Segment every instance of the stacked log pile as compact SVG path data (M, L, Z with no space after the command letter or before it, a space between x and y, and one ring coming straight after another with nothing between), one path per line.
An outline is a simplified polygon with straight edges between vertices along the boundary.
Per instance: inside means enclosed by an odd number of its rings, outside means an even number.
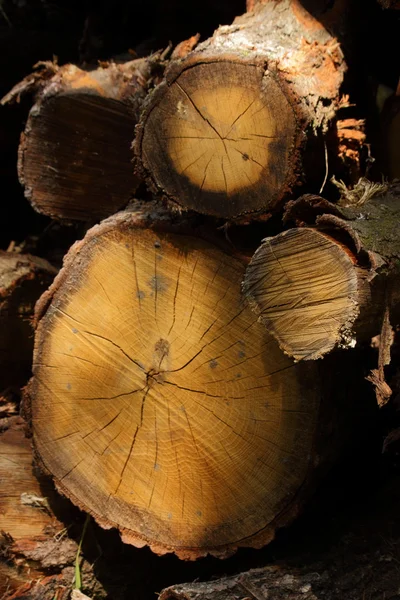
M249 2L248 12L199 45L197 35L176 48L124 63L103 63L95 71L43 62L2 100L6 104L33 93L34 99L19 146L18 175L32 208L61 222L84 221L87 234L70 248L52 284L56 269L41 259L5 251L0 257L1 328L0 351L7 357L0 371L5 433L0 439L7 461L14 445L23 449L14 473L24 472L21 490L26 484L30 443L21 439L22 418L17 416L12 393L26 382L32 356L32 377L23 392L22 413L32 444L36 472L51 479L59 492L106 529L117 528L124 543L191 561L209 555L226 558L241 548L262 548L299 514L322 478L354 435L354 408L366 374L360 366L359 349L376 337L380 355L368 377L380 406L387 404L393 392L386 378L400 305L400 191L397 183L375 184L363 178L364 122L342 118L351 100L342 93L347 63L339 41L351 27L351 13L340 0L323 6L319 21L296 0ZM30 482L29 501L42 503L38 522L25 526L25 508L15 517L9 481L4 491L4 546L12 563L17 555L35 561L31 581L10 569L9 599L44 593L32 586L50 566L40 553L60 526L38 485ZM251 572L249 595L258 598L260 586L275 586L275 573ZM185 588L164 592L163 598L208 597L216 588ZM222 581L217 598L243 594L243 579ZM78 546L68 538L57 567L70 569ZM67 598L70 590L53 578L46 593ZM34 324L34 351L26 328L29 318Z

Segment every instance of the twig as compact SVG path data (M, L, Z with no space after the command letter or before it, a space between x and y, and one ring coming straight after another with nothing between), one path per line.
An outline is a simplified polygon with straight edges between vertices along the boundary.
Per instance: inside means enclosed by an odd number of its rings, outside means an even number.
M320 194L322 193L326 183L328 175L328 154L326 142L324 140L325 156L325 176L321 187L319 191L319 195Z
M75 585L75 589L81 590L82 586L80 567L79 562L82 544L90 518L89 513L86 517L78 547L75 562L74 577Z

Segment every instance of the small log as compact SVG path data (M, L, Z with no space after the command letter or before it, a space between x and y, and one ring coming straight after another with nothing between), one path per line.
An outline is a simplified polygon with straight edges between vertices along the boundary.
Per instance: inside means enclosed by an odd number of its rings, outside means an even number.
M231 254L222 241L215 241L188 221L179 224L156 205L138 204L91 229L82 242L75 243L53 285L37 305L34 367L25 405L31 414L35 451L42 468L53 476L57 488L105 528L118 527L125 542L138 546L148 544L155 553L175 552L182 559L195 559L208 553L224 558L241 546L260 547L272 539L276 529L292 520L315 484L315 468L326 454L327 427L332 433L331 374L336 373L335 367L323 373L318 362L296 365L283 354L248 307L242 305L240 286L245 270L244 262ZM322 417L319 404L326 401Z
M66 65L59 68L55 65L46 63L42 69L19 84L3 99L3 103L18 99L21 94L34 89L38 90L36 102L30 111L19 149L18 171L20 181L25 189L25 195L37 211L56 219L95 221L110 215L128 203L140 181L132 172L131 157L131 143L141 104L153 80L162 69L162 60L158 54L148 58L135 60L121 64L106 64L92 71L85 71L73 65Z
M31 322L33 316L35 303L49 285L58 271L45 260L29 255L0 251L0 393L11 386L17 386L24 385L28 380L31 368L33 347L33 333Z
M137 172L146 177L151 188L166 197L174 206L226 218L235 218L245 214L267 213L279 208L293 186L302 180L304 170L309 179L317 175L319 189L323 181L326 168L325 153L332 150L332 156L337 158L336 139L327 132L333 128L337 109L340 104L339 92L346 66L338 40L304 9L297 0L273 0L236 19L232 26L221 26L211 38L201 44L184 60L172 62L166 71L165 80L149 98L137 129L135 148L137 159Z
M386 187L361 181L351 193L344 188L340 205L334 205L317 196L306 195L288 204L285 218L303 226L307 224L313 226L289 230L272 238L267 238L255 253L247 269L243 287L245 297L268 330L278 341L284 352L298 360L320 358L336 346L351 347L380 333L386 307L396 310L400 303L398 284L400 279L400 230L398 225L400 213L400 188L393 185L388 192L381 192Z

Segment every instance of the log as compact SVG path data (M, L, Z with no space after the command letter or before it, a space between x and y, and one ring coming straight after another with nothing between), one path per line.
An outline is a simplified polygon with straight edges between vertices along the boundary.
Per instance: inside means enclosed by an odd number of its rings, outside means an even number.
M345 391L336 389L334 403L331 396L338 366L321 371L319 363L295 364L283 354L248 307L242 305L240 287L246 264L227 249L225 243L183 219L173 218L156 204L136 204L91 229L83 240L72 247L56 280L37 305L33 377L29 385L25 405L31 420L35 452L42 469L53 476L57 489L94 517L103 528L118 527L123 541L140 547L146 544L156 553L174 552L181 559L194 559L209 553L223 558L242 546L261 547L273 538L275 530L292 520L316 483L316 467L336 444L326 445L333 432L332 413Z
M8 388L15 386L25 385L30 375L33 347L33 331L31 325L35 303L47 288L58 271L45 260L37 257L9 252L0 251L0 395Z
M64 500L60 502L51 481L39 475L32 468L33 459L31 443L25 434L26 424L21 417L15 416L10 419L7 429L0 433L0 553L3 560L0 563L0 597L5 600L68 600L73 582L74 565L79 544L68 535L74 522L74 516ZM81 558L80 565L86 590L99 598L103 598L105 594L93 574L93 566Z
M285 217L303 227L286 231L272 238L266 238L254 255L247 269L243 285L244 295L269 332L276 338L284 352L298 360L318 359L336 347L351 347L380 333L386 307L391 308L393 320L398 318L400 301L399 285L400 277L400 231L398 226L400 211L400 187L394 184L386 192L386 186L376 185L361 180L354 190L350 191L343 187L340 205L335 205L318 196L306 195L288 204Z
M162 59L160 53L145 59L139 59L120 64L106 63L94 70L87 71L70 64L60 67L51 63L40 64L41 69L18 84L3 100L3 104L15 100L28 91L37 90L37 99L30 111L19 149L18 170L20 182L25 187L25 196L37 211L56 219L97 221L115 212L127 204L141 181L132 174L131 155L131 144L140 106L149 88L162 69Z
M148 185L167 199L173 206L231 219L246 215L265 214L278 209L292 188L306 177L318 190L323 182L326 165L325 155L330 154L332 165L338 157L335 117L340 104L339 92L346 66L340 46L336 38L294 0L271 1L236 19L232 25L220 27L211 38L201 44L183 60L171 62L165 73L165 81L148 97L138 128L134 146L137 159L136 172L147 179Z

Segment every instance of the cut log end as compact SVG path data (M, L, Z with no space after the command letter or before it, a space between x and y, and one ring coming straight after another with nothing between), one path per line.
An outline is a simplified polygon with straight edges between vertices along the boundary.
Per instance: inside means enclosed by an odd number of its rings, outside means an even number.
M19 150L19 175L21 183L25 186L25 193L36 210L57 219L82 220L92 221L104 218L127 204L139 183L132 174L130 145L136 121L129 107L123 102L80 89L75 91L67 91L45 97L32 108Z
M276 528L287 523L297 513L299 497L312 465L319 400L318 378L313 363L294 365L281 351L248 307L242 305L240 288L245 266L212 244L192 236L136 227L128 212L114 227L98 226L71 254L53 289L53 300L39 322L34 359L34 377L30 386L34 445L44 467L52 474L59 489L106 527L119 527L124 541L140 546L147 543L156 553L174 552L183 559L194 559L209 553L224 557L240 546L260 546L270 541Z
M338 345L349 347L355 343L352 327L359 313L362 282L365 277L363 270L357 266L349 250L327 235L314 229L305 229L290 230L265 241L257 251L247 269L243 290L247 299L269 331L275 336L283 350L297 360L319 358Z
M151 173L152 181L169 199L183 207L222 217L235 217L245 213L253 213L272 208L280 201L292 175L294 165L292 154L297 131L295 113L282 87L272 75L264 75L264 69L255 65L225 60L205 62L199 61L185 68L172 80L163 85L153 97L142 120L136 151L147 171Z

